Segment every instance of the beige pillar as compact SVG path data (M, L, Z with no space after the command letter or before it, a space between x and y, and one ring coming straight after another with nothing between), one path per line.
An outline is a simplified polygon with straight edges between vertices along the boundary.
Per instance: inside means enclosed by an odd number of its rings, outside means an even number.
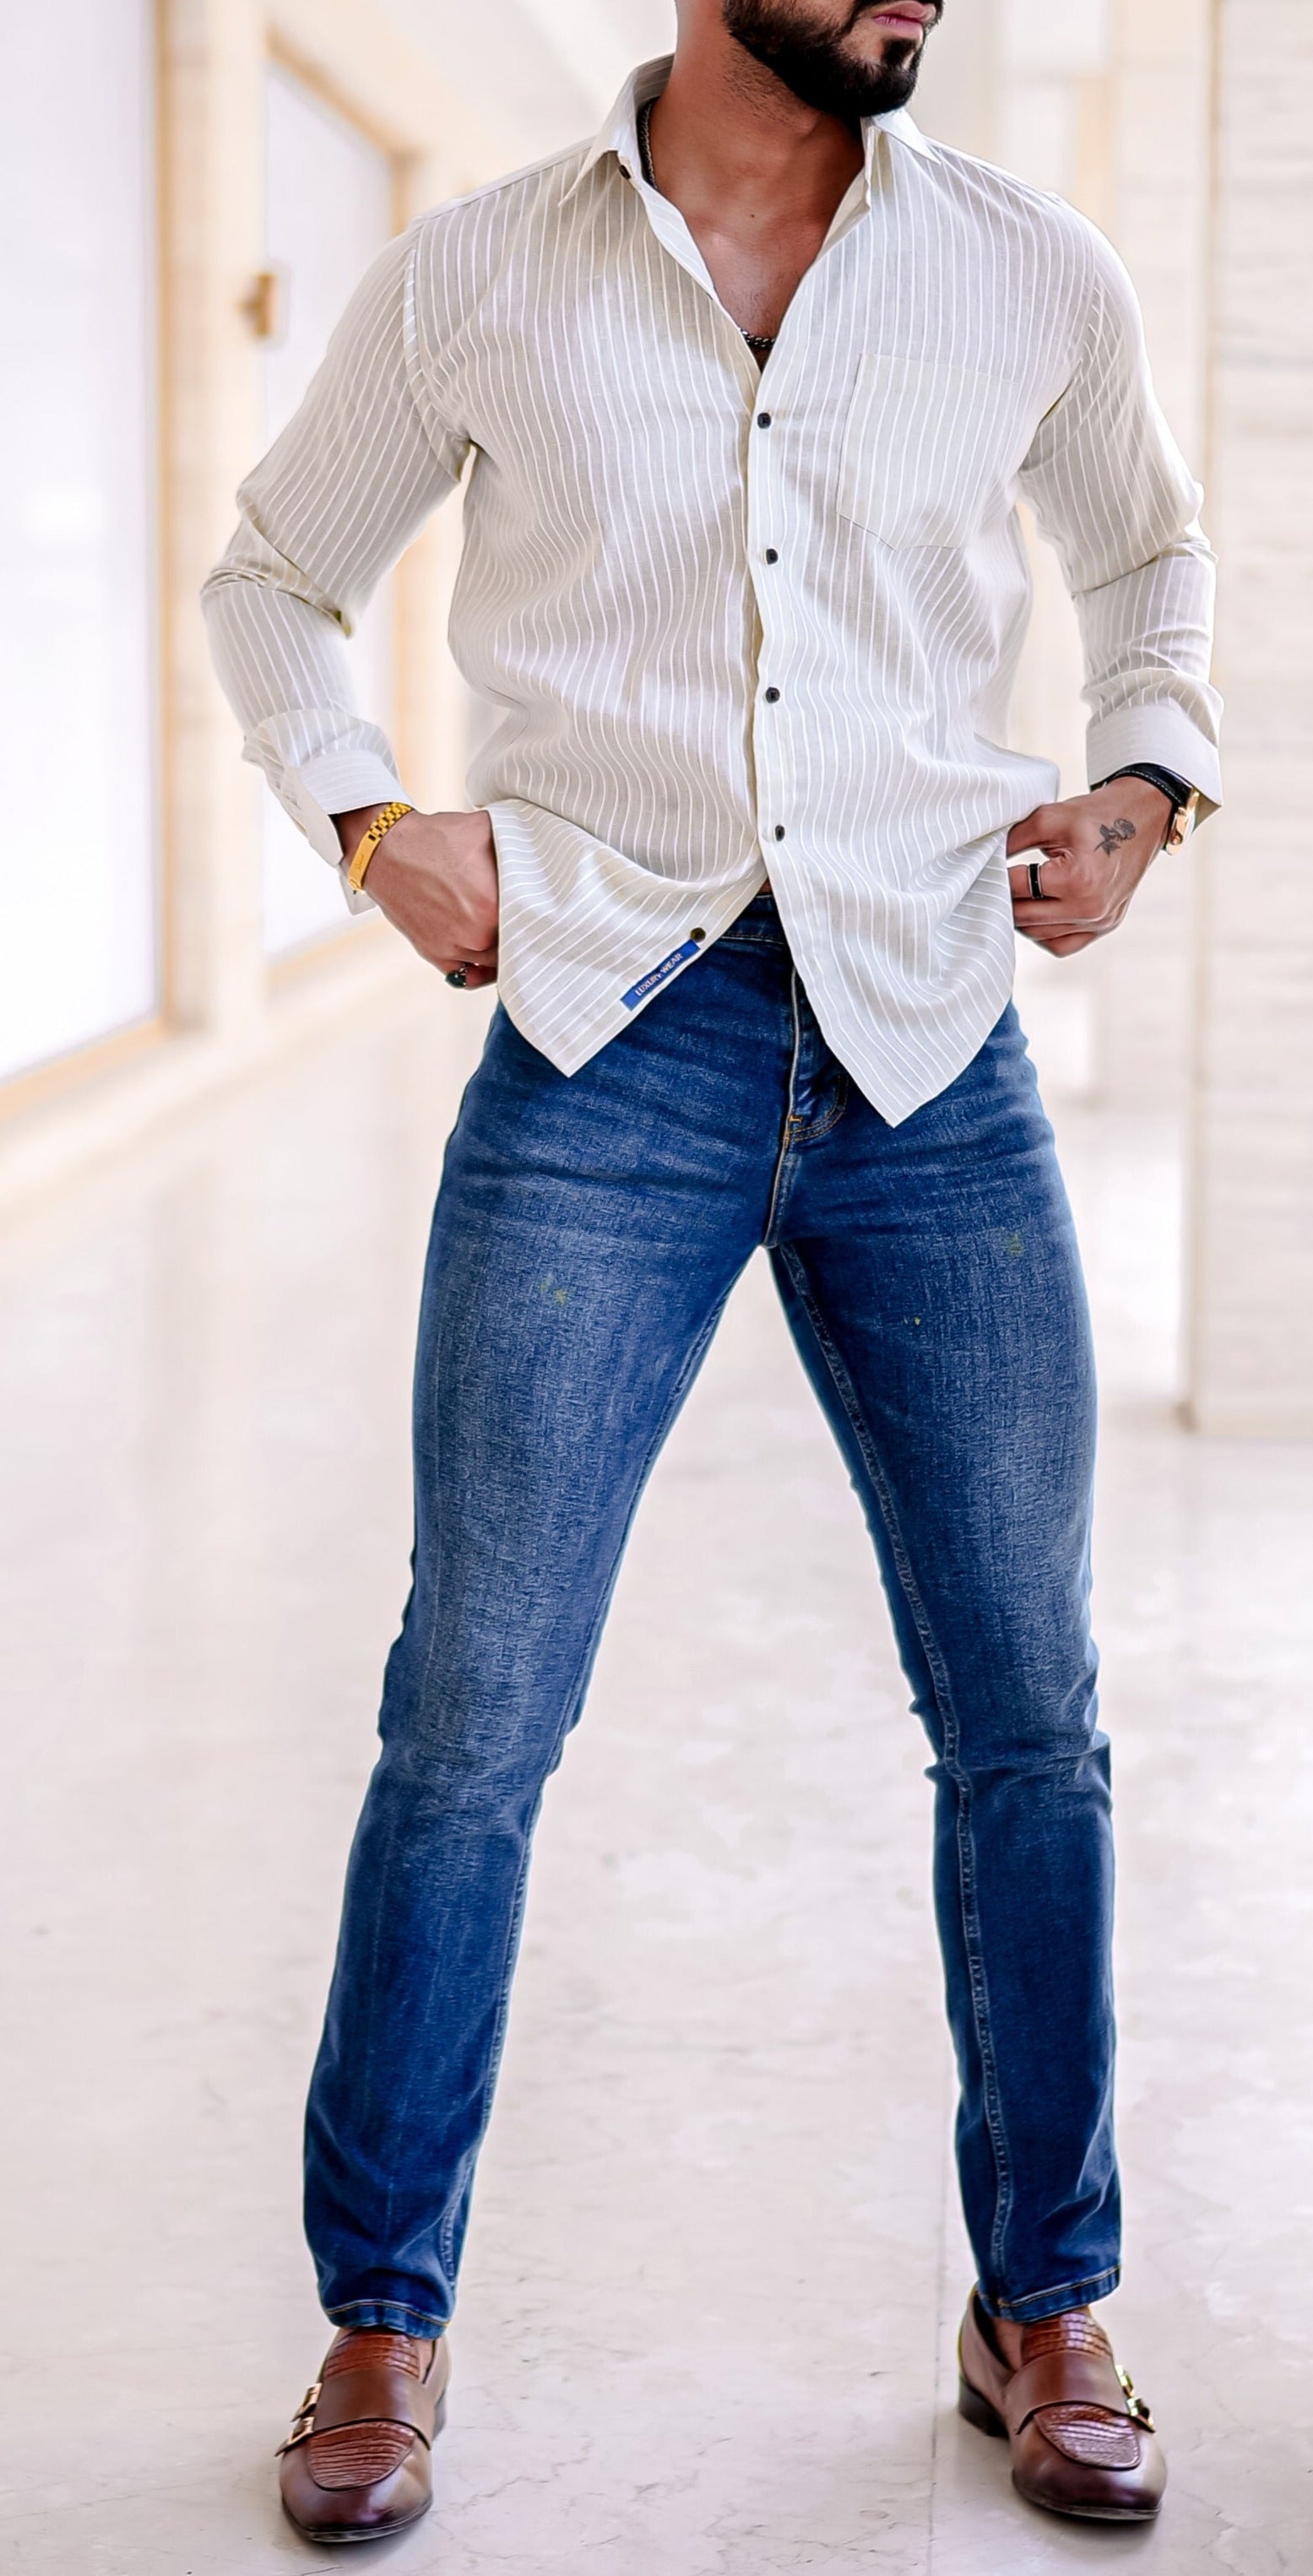
M1308 0L1215 0L1217 45L1210 510L1222 562L1219 676L1228 698L1226 809L1200 838L1200 1002L1195 1074L1189 1384L1192 1417L1202 1430L1313 1436L1313 869L1308 812L1309 747L1313 737L1313 502L1308 481L1313 388L1313 10Z

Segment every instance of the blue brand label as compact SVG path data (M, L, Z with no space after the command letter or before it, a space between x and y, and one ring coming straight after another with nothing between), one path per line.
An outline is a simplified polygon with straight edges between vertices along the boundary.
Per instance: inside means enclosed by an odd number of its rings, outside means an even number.
M696 934L680 945L622 996L625 1008L634 1009L684 963L698 955L702 934Z

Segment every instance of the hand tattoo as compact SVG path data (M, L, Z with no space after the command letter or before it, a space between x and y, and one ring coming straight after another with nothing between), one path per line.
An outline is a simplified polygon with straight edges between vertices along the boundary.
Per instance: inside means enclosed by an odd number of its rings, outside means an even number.
M1118 846L1136 836L1137 827L1128 819L1122 818L1114 824L1106 824L1100 827L1099 835L1100 845L1105 856L1111 856Z

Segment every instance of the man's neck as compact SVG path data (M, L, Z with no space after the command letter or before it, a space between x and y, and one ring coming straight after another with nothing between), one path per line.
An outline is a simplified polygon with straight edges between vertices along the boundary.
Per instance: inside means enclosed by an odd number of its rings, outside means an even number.
M652 108L650 135L663 193L680 207L696 236L703 223L742 239L759 229L817 228L823 234L864 159L860 129L809 107L719 26L699 25L681 36L667 87Z

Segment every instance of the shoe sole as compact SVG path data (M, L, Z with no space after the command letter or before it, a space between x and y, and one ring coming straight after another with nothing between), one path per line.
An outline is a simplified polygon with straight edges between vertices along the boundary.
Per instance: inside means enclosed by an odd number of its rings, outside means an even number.
M395 2521L372 2529L354 2530L337 2528L318 2529L302 2524L289 2514L287 2518L307 2540L318 2546L333 2546L386 2541L414 2527L431 2511L431 2497L416 2513L401 2521Z
M366 2529L316 2528L302 2523L284 2506L287 2519L305 2538L320 2546L348 2545L388 2540L417 2525L431 2510L433 2500L431 2492L418 2511L404 2519ZM447 2407L445 2391L435 2411L433 2432L435 2441L445 2424Z
M1066 2518L1121 2523L1140 2523L1156 2520L1159 2510L1157 2505L1135 2508L1060 2506L1031 2493L1019 2482L1014 2472L1012 2482L1017 2493L1026 2501L1041 2510ZM973 2386L959 2378L958 2413L974 2427L991 2439L1008 2440L1007 2424L994 2407Z

